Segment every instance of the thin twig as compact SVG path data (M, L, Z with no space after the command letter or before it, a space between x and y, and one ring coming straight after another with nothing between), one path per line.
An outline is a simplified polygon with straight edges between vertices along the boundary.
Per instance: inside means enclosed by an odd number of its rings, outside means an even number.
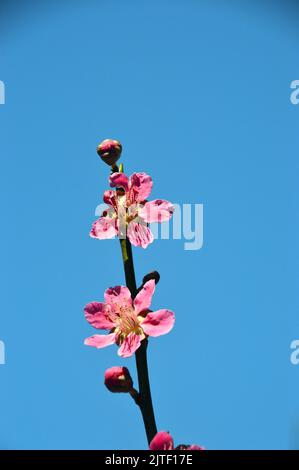
M135 353L137 372L138 376L139 390L138 399L137 396L133 397L136 403L139 407L141 411L148 441L149 444L155 435L156 435L157 431L151 395L147 359L147 346L148 342L145 338ZM133 299L137 293L137 289L132 252L132 248L129 240L127 239L120 239L121 248L123 260L126 283L130 291Z

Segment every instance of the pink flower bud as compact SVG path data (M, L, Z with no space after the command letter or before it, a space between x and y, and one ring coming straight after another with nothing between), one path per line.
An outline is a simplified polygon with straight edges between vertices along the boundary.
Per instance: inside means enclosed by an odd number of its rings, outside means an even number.
M152 440L150 444L150 450L198 450L202 451L206 449L205 448L194 444L190 445L188 445L182 444L176 447L174 447L174 442L172 437L169 433L164 431L159 431Z
M116 393L128 393L132 390L133 386L133 382L128 369L125 367L116 366L106 370L105 375L105 384L109 391Z
M204 451L205 449L205 448L194 444L190 445L181 444L174 449L177 450L195 450Z
M97 148L97 152L98 154L105 163L111 166L115 165L115 164L118 160L120 157L122 150L122 146L119 141L111 139L106 139L102 142L101 142Z
M172 437L169 433L164 431L159 431L152 440L150 444L150 450L173 450L174 448L174 442Z

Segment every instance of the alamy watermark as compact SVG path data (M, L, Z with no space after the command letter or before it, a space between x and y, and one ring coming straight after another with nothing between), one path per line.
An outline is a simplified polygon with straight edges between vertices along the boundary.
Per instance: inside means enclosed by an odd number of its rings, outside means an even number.
M4 365L5 363L5 344L4 342L0 340L0 365Z
M291 82L290 88L293 90L290 96L290 100L293 105L298 105L299 103L299 80L295 80Z
M291 352L290 355L290 360L291 364L296 366L299 365L299 339L297 340L293 340L290 345ZM291 83L290 88L294 91L292 91L290 96L290 100L293 105L298 105L299 103L299 80L293 80Z
M171 239L178 240L184 240L184 250L191 251L201 250L203 243L203 204L196 203L192 204L187 203L185 204L173 204L174 210L173 215L171 219L160 224L155 222L150 224L151 231L155 239L167 240ZM126 234L128 230L129 223L127 222L125 212L122 219L120 211L118 214L119 222L119 233L124 235L119 235L119 238L126 238ZM100 204L96 207L95 214L98 218L106 214L109 218L110 214L106 204ZM148 225L138 217L138 219L133 219L133 222L137 222L142 225Z
M0 80L0 105L4 105L5 103L5 86L4 82Z
M290 356L290 360L291 364L295 365L299 365L299 340L293 340L290 345L290 347L292 351Z

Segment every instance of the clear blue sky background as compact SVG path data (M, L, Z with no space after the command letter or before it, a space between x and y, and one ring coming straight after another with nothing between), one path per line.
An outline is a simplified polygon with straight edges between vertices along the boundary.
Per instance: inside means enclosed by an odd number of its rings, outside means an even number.
M299 108L290 104L290 82L298 78L298 9L295 2L171 1L2 2L0 24L1 78L6 84L6 105L0 107L1 300L0 337L6 343L6 366L0 366L0 447L8 449L94 448L141 449L147 446L139 412L129 397L110 394L102 385L104 370L111 365L126 364L136 378L134 360L119 360L114 347L100 351L83 346L83 339L93 332L81 314L85 302L101 298L106 287L124 282L118 242L93 240L87 235L103 190L107 187L107 169L99 161L94 149L104 137L118 138L124 145L123 160L127 172L146 171L154 178L153 197L166 198L176 203L204 203L204 247L199 251L183 251L183 241L158 241L146 250L134 249L138 280L151 269L158 269L162 277L154 298L153 308L169 307L176 312L177 322L172 334L150 342L149 357L153 396L159 429L169 430L177 442L197 442L211 449L270 449L299 447L299 366L290 366L290 341L299 339L298 304L298 154Z

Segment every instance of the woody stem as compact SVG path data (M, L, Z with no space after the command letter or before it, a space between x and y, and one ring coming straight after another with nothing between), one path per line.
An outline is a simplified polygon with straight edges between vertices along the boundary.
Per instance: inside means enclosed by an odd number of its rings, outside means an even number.
M144 339L135 354L136 363L139 387L139 394L138 405L141 411L148 442L149 444L157 432L157 431L151 395L147 359L147 348L148 340ZM137 288L134 267L131 242L126 238L120 240L125 276L127 286L131 293L133 299L137 293Z

